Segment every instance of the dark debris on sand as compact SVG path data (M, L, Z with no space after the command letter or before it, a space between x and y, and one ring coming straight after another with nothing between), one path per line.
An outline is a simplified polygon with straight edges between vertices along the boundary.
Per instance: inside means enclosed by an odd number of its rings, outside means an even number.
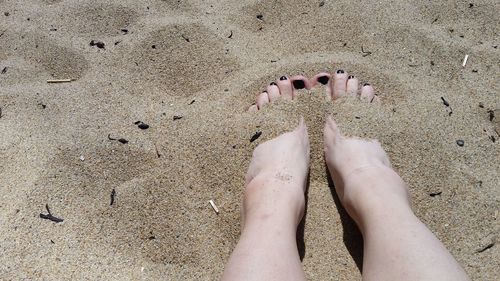
M49 220L54 222L57 223L59 223L65 221L61 218L56 217L51 214L48 204L45 205L48 214L43 214L41 213L39 214L40 218Z
M262 131L258 131L251 137L250 141L251 143L258 139L262 134Z
M110 196L110 206L112 206L114 204L115 200L116 193L115 189L112 189Z
M108 134L108 139L112 141L118 140L117 141L123 144L127 144L129 141L123 138L115 139L117 138L113 138L109 135L111 134Z
M145 130L149 128L149 125L141 121L137 121L133 123L139 127L137 128L143 129L141 130Z
M105 43L101 41L96 40L92 40L90 43L90 46L95 46L101 49L105 49Z

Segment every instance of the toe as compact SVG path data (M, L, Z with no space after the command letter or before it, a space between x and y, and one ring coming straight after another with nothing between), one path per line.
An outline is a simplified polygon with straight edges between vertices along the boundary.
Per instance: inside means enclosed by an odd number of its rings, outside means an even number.
M326 148L335 143L341 138L341 135L340 130L338 126L334 120L331 116L331 115L326 118L326 121L324 131L324 140L325 148Z
M347 95L350 96L357 96L359 92L359 82L357 78L353 76L348 76L347 85Z
M285 76L282 76L276 83L279 88L281 96L286 99L293 99L293 89L292 84L289 78Z
M267 91L269 99L269 100L271 103L275 101L279 98L280 98L280 92L278 86L273 82L267 87Z
M308 90L312 88L311 85L311 83L307 77L300 75L296 75L291 78L292 84L295 90L307 89Z
M365 83L362 88L361 91L361 95L360 97L362 101L371 102L373 101L375 96L373 87L370 84L366 83Z
M248 110L248 112L257 112L258 110L258 108L256 104L253 104Z
M303 116L301 116L299 122L299 124L295 130L296 131L300 132L308 134L307 133L307 127L304 120Z
M314 87L318 85L327 85L329 82L331 77L329 73L323 72L314 76L311 82L311 87Z
M265 105L269 103L269 97L267 92L263 92L257 96L256 101L257 106L259 110L263 108Z
M331 90L332 88L331 83L332 81L331 76L329 73L323 72L314 76L311 81L311 88L313 88L319 85L325 85L326 87L326 92L328 101L329 100L331 100L332 95Z
M337 99L345 95L346 94L347 86L348 74L343 70L339 69L333 76L333 89L332 93L333 93L332 97L333 99Z

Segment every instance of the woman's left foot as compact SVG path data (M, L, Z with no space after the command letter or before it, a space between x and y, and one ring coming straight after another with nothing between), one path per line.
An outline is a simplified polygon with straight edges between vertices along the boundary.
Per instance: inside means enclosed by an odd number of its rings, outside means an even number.
M310 150L307 129L302 117L299 126L293 131L285 133L274 139L268 141L261 144L254 150L252 159L246 177L246 185L243 214L245 224L251 221L259 220L284 220L288 221L296 227L302 218L305 204L305 199L304 195L309 165L309 160Z

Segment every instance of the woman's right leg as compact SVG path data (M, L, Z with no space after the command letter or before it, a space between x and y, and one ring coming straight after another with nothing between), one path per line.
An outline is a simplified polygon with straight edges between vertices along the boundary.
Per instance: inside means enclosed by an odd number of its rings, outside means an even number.
M363 280L469 280L465 272L443 245L413 213L410 206L407 186L395 171L391 168L388 157L378 142L345 137L341 135L336 124L330 116L327 120L324 132L325 144L325 158L339 198L349 214L357 223L363 235L364 241Z

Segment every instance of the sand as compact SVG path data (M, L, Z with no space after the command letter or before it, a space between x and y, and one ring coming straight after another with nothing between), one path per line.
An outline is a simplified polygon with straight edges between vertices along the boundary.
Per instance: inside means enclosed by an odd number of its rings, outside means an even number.
M331 191L322 156L322 131L325 115L332 112L345 134L379 139L390 156L395 168L410 186L414 210L460 262L473 280L494 280L500 275L499 220L500 98L497 2L493 1L383 1L269 1L51 0L26 1L0 0L0 280L217 280L239 236L241 199L246 169L255 146L296 126L300 115L305 117L310 133L312 162L306 219L298 235L305 272L309 280L359 280L363 240ZM281 75L311 75L341 68L374 85L383 103L370 106L349 98L331 102L324 100L324 89L302 92L297 101L277 103L254 115L244 112L262 88ZM39 218L47 203L53 215L65 219L61 224ZM48 84L47 79L76 79L70 83ZM208 204L213 199L221 211L218 216ZM92 40L103 41L104 49L89 45ZM150 125L145 131L137 127L136 120ZM259 130L262 136L252 143L248 140ZM467 65L462 67L463 57L469 54ZM110 205L111 191L115 190L114 203ZM126 145L111 139L127 139Z

